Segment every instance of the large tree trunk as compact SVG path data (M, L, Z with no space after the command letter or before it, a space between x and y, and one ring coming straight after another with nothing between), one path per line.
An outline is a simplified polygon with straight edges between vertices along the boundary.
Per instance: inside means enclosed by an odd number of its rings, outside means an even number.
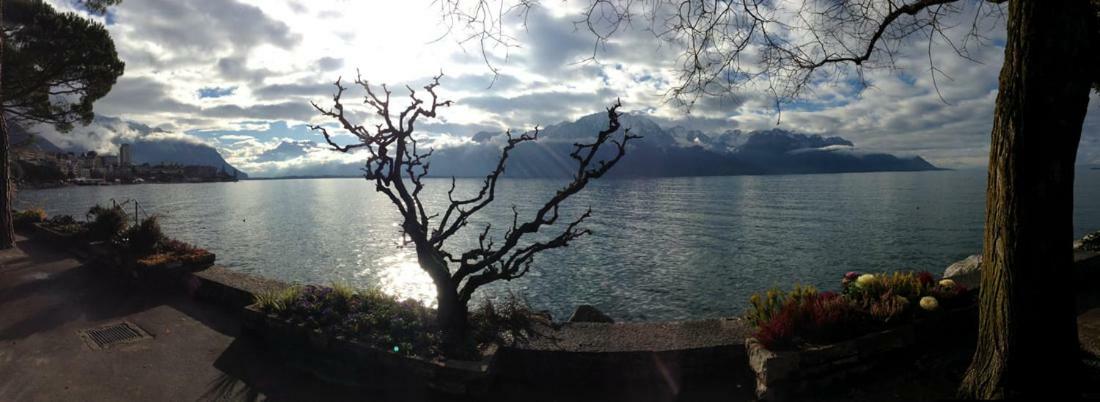
M443 286L437 285L438 321L443 333L443 350L449 357L471 357L466 355L468 351L466 347L468 331L468 307L459 297L455 287L447 285Z
M7 249L15 246L15 238L11 205L13 188L11 180L10 167L10 140L5 117L0 109L0 249ZM2 74L3 49L5 44L1 35L0 37L0 74ZM3 21L3 1L0 0L0 21ZM0 102L5 98L0 87Z
M443 353L450 357L470 357L464 355L468 332L468 305L459 297L457 284L453 280L442 256L424 242L417 245L418 262L421 268L425 270L432 279L437 291L437 322L442 332L443 338Z
M14 247L15 243L15 238L12 211L13 185L11 180L10 141L6 121L1 111L0 113L0 249L8 249ZM2 56L2 51L0 51L0 56Z
M1009 3L1008 35L995 110L988 176L977 349L960 390L960 396L971 398L1020 398L1054 400L1079 397L1079 363L1073 287L1065 282L1072 277L1074 163L1089 98L1091 64L1093 15L1087 0L1048 1L1014 0Z

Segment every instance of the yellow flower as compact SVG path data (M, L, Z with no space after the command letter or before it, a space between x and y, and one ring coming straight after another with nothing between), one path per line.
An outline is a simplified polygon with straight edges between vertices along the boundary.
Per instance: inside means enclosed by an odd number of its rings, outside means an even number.
M870 285L876 281L875 275L871 274L864 274L857 277L856 283L861 287Z
M919 303L921 308L928 311L933 311L938 309L939 305L937 299L931 296L922 297Z
M951 279L943 279L939 281L939 285L942 287L950 289L954 288L956 286L956 282Z

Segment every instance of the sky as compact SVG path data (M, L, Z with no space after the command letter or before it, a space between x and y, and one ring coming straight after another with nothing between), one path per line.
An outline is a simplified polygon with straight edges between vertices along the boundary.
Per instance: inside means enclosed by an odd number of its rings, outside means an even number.
M418 89L442 71L440 96L456 103L420 127L436 147L464 143L476 132L549 125L602 110L619 97L624 110L648 115L663 126L681 126L710 131L782 128L787 130L844 137L865 151L921 156L939 166L951 168L982 167L986 164L993 109L1005 35L1003 21L995 19L984 28L985 43L971 49L971 60L958 56L942 39L912 41L896 49L894 68L863 71L866 87L856 82L854 73L814 80L799 100L783 105L780 119L770 94L758 85L749 85L727 96L706 98L689 110L668 101L664 95L676 78L677 47L658 41L640 25L618 31L612 39L598 47L591 33L574 25L586 0L544 1L527 13L524 25L517 15L508 19L503 29L513 40L510 46L490 47L485 54L476 42L461 42L467 31L447 28L437 4L430 1L125 0L104 17L91 17L106 23L127 70L108 95L95 104L96 113L159 128L170 135L215 146L230 163L257 177L284 168L355 157L315 147L286 159L271 158L271 152L284 141L324 141L306 124L332 124L309 106L311 101L329 107L335 79L351 80L357 73L372 83L389 83L400 98L405 84ZM1100 163L1100 98L1092 94L1078 158L1079 163ZM104 148L123 128L92 127L74 130L98 131L89 147ZM74 10L67 0L50 0L59 9ZM936 65L937 93L929 65ZM347 101L362 94L350 91Z

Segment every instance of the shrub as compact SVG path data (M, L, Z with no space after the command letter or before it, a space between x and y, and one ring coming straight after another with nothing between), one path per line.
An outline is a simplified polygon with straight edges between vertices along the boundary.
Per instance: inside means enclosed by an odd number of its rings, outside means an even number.
M87 214L88 221L87 228L87 233L90 239L94 241L103 241L112 240L125 230L128 219L127 215L121 206L105 207L97 205L89 210Z
M279 314L286 310L291 303L297 298L300 292L300 288L292 286L278 291L268 291L255 294L255 302L262 311Z
M142 221L137 225L132 226L120 235L120 244L129 251L137 255L147 255L156 251L161 244L166 239L159 224L159 218L155 215L149 217Z
M894 295L891 291L881 295L878 299L871 302L869 309L871 317L878 321L885 323L895 323L901 319L904 313L906 313L909 305L908 299L899 295Z
M1082 238L1081 243L1081 248L1085 250L1100 251L1100 231L1099 231L1088 234Z
M797 324L794 311L789 308L780 311L769 320L759 327L754 336L766 347L770 349L785 348L794 346L795 329Z
M758 326L771 321L774 316L778 315L785 305L812 298L817 294L817 290L811 286L803 286L799 284L794 287L791 291L785 294L778 288L769 289L762 298L759 294L755 294L750 297L750 308L744 316L744 319L754 325Z
M511 291L495 302L489 299L484 300L470 315L470 322L473 341L479 344L495 343L500 344L511 344L528 340L539 335L538 326L547 326L551 324L546 317L532 311L525 300Z
M34 223L40 223L46 220L47 216L46 212L40 208L32 208L27 210L15 211L13 213L13 225L16 229L25 230L32 229Z
M782 347L789 347L799 342L828 342L844 337L850 332L852 323L858 321L856 308L848 299L834 292L817 292L811 287L796 286L796 288L781 299L781 306L769 319L760 323L755 337L769 348Z
M858 313L852 302L844 297L832 292L822 292L809 306L809 315L812 325L813 332L812 337L829 340L847 333L845 326L857 320Z

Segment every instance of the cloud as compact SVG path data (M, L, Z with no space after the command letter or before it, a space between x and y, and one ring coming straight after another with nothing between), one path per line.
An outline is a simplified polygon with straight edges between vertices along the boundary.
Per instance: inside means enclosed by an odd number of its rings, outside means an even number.
M325 57L319 58L318 65L322 71L331 71L340 69L344 66L344 62L342 59L331 57Z
M974 62L958 56L940 37L929 46L926 37L915 36L894 50L895 69L855 69L849 66L814 79L803 98L777 111L766 82L753 82L718 97L702 97L688 112L664 97L677 79L681 60L677 44L658 41L642 20L623 28L598 48L592 35L574 24L580 10L574 2L544 2L527 15L526 27L518 20L509 20L504 29L521 47L491 49L489 59L501 74L489 72L475 44L458 47L452 37L437 41L445 32L432 1L382 2L231 0L125 1L113 8L109 29L127 69L110 93L94 105L97 113L166 128L213 144L233 162L283 169L292 163L263 165L251 159L287 141L319 140L316 134L302 128L305 123L330 123L309 106L311 99L328 107L336 77L348 79L359 72L373 83L389 83L397 105L408 100L405 84L419 91L440 70L445 73L437 93L456 104L440 111L438 118L419 121L417 128L439 144L460 143L478 132L554 124L599 111L619 97L626 110L643 114L666 127L677 126L709 132L779 128L816 134L844 136L869 151L921 155L938 165L950 167L982 166L986 161L1005 32L1003 21L992 20L983 45L969 48ZM1082 163L1100 163L1100 100L1092 97L1078 156ZM948 36L957 40L969 27L973 4L967 4L960 13L947 18ZM351 90L345 98L354 121L368 124L374 116L361 106L361 90ZM331 164L344 160L312 150L292 159L304 167L313 157ZM104 142L82 137L65 139L96 147ZM751 66L754 51L748 51L743 62ZM53 1L66 10L74 9L69 2ZM876 53L878 65L885 61L884 53Z

